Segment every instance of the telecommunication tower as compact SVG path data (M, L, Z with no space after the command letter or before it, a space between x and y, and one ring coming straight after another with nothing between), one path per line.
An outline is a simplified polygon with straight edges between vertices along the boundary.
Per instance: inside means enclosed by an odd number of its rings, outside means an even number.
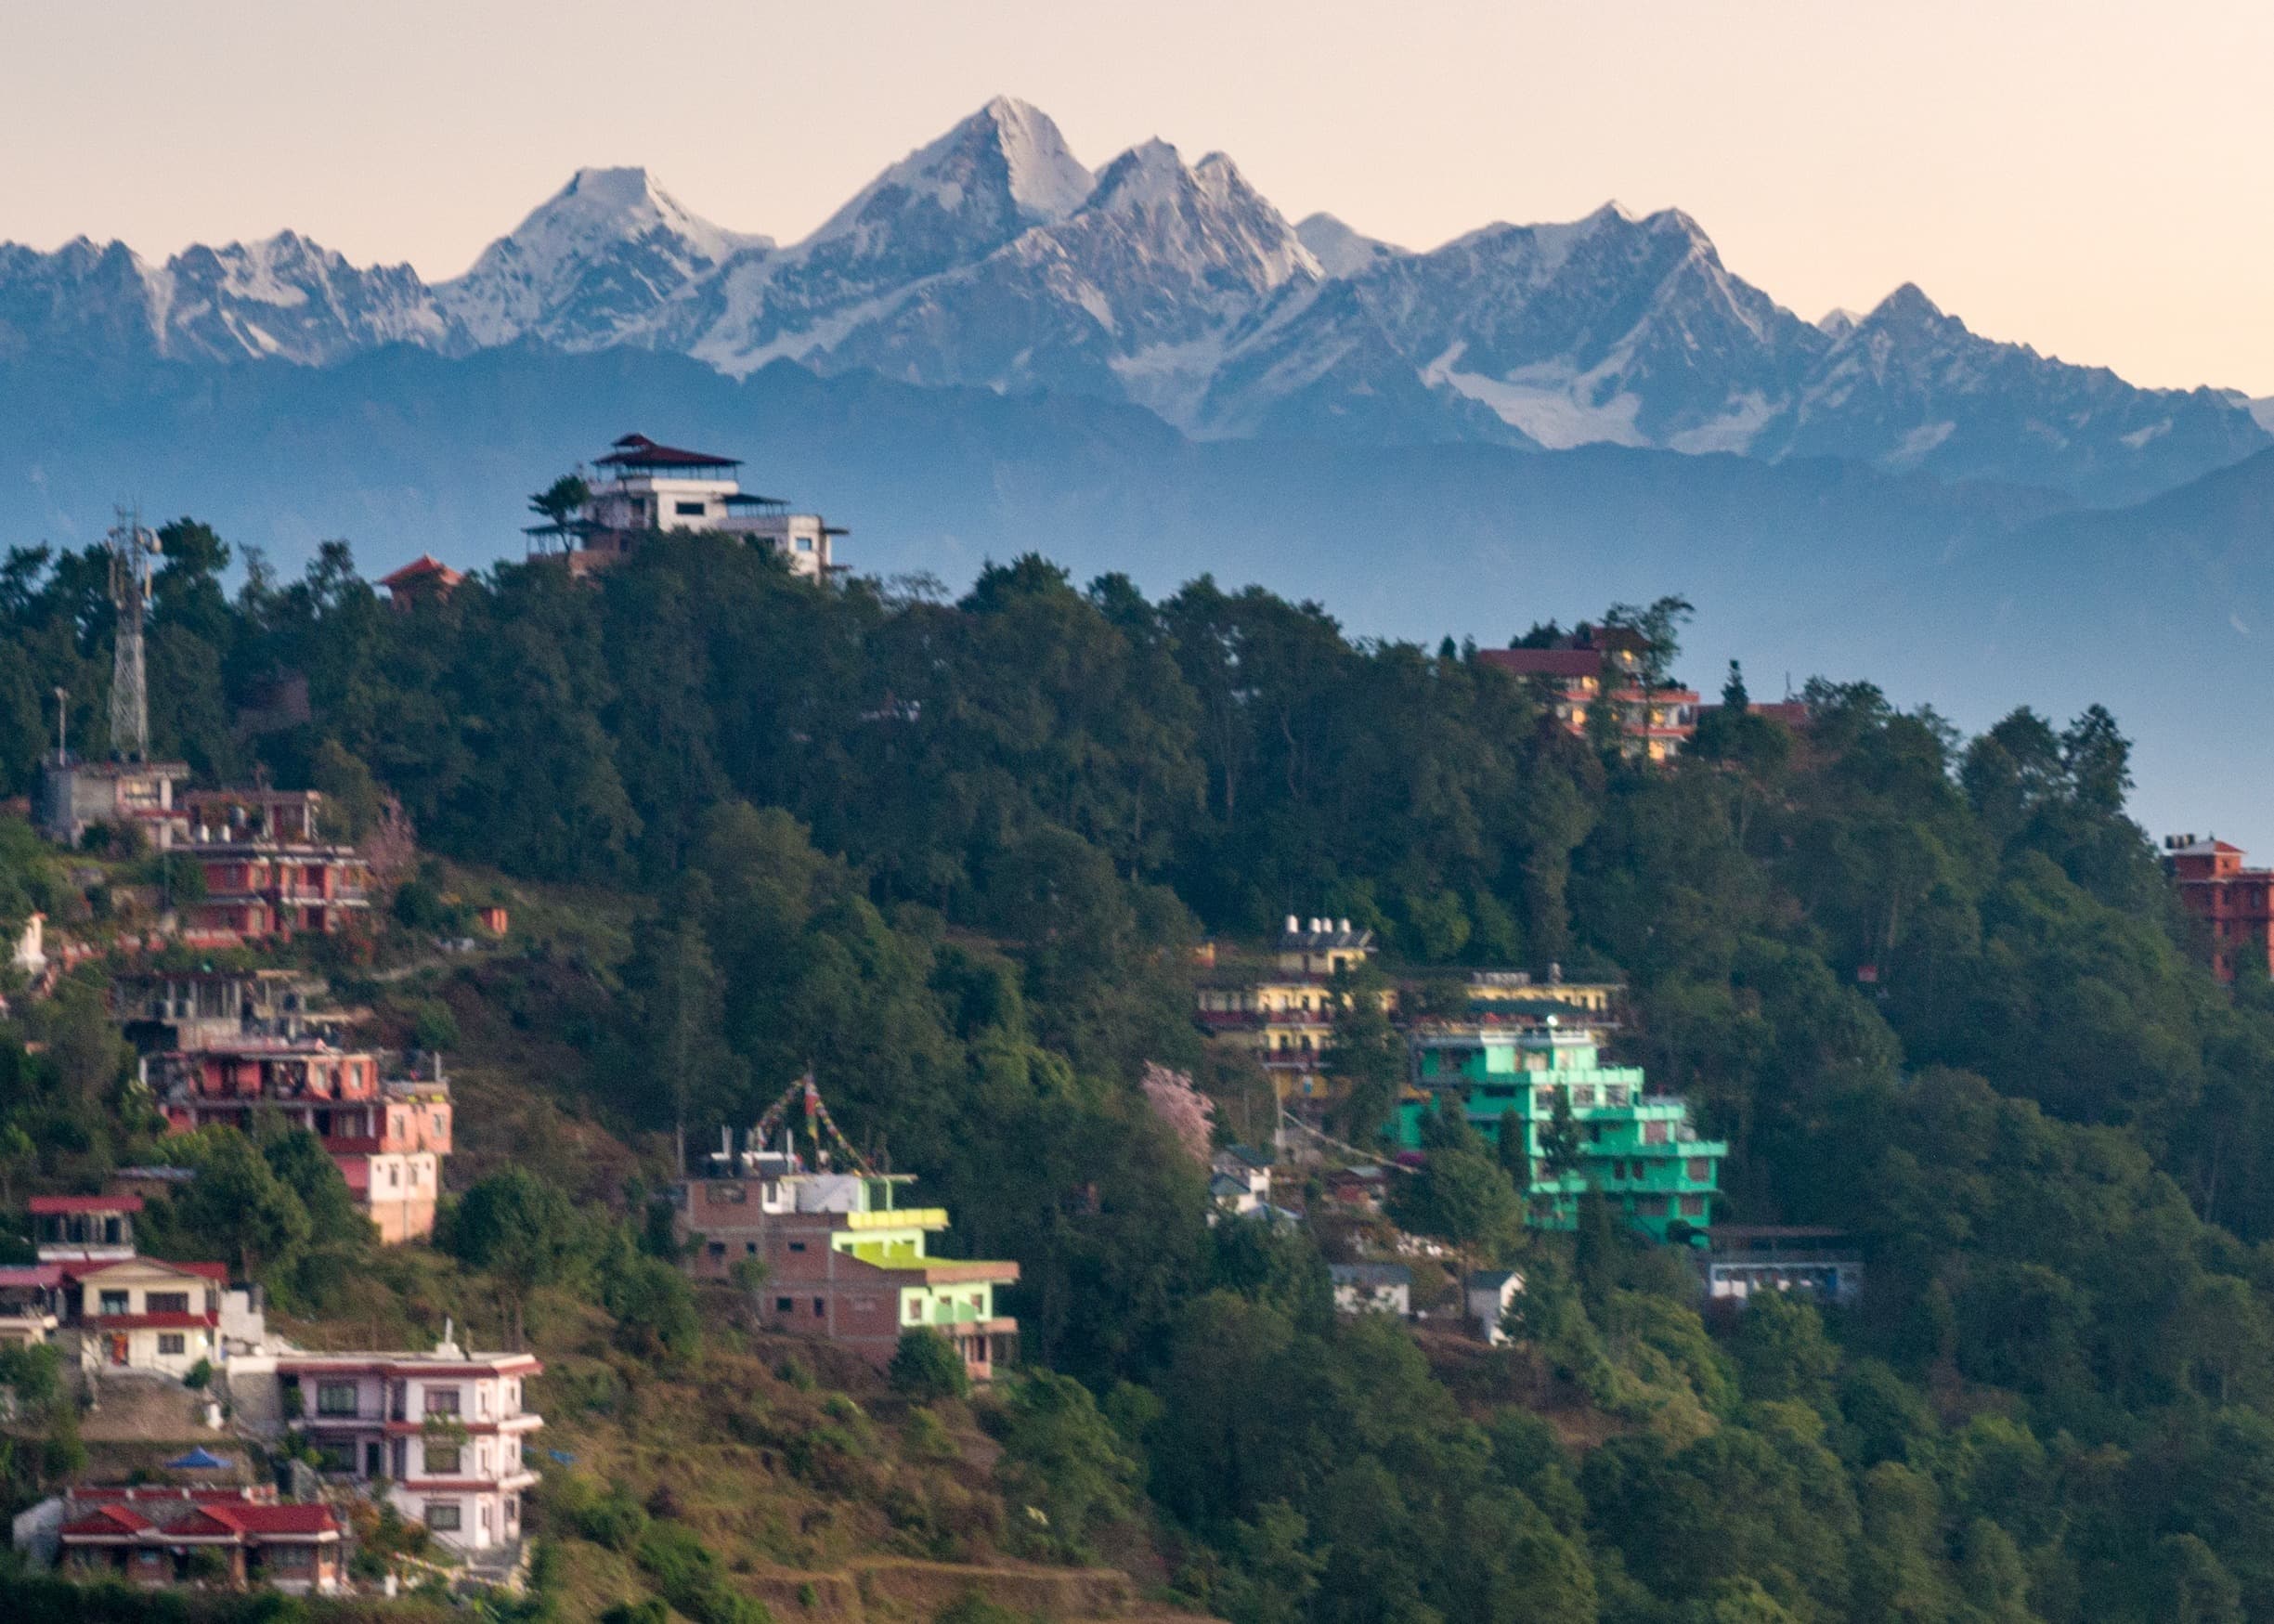
M153 561L162 551L157 535L141 525L138 513L121 508L116 513L118 523L109 533L110 596L116 612L113 673L110 712L111 747L117 757L138 761L148 758L149 728L143 632L147 608L151 599Z

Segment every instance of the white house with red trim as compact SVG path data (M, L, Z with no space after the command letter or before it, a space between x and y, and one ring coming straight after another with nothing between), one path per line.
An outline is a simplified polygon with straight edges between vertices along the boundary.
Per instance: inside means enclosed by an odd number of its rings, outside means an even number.
M467 1554L514 1545L522 1539L522 1497L538 1477L523 1462L526 1439L543 1424L540 1417L524 1408L525 1382L543 1369L534 1355L469 1353L447 1342L428 1352L283 1354L275 1358L286 1426L314 1446L325 1473L365 1486L384 1479L389 1498L405 1517L421 1522L441 1542Z
M219 1263L175 1263L143 1256L123 1260L64 1266L65 1281L75 1306L71 1319L79 1332L82 1363L89 1368L149 1371L180 1379L201 1361L217 1366L224 1358L219 1329L228 1267Z

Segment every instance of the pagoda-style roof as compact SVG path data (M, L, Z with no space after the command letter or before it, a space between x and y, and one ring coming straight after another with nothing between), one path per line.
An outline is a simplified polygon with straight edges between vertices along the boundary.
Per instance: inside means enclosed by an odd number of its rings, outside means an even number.
M656 469L689 470L700 468L726 470L739 467L741 460L658 444L642 434L629 434L615 440L611 453L596 460L597 465L630 472Z
M378 580L375 584L394 593L407 588L415 590L431 586L448 591L462 581L463 574L429 554L423 554Z

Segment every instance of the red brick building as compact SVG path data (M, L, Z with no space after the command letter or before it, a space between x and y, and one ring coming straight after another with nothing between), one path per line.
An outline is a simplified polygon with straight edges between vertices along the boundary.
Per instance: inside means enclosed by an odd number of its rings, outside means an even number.
M2211 941L2213 969L2220 981L2231 981L2242 955L2252 955L2274 973L2274 870L2243 867L2243 850L2220 840L2186 835L2165 838L2165 862L2186 906L2205 923Z
M791 1155L754 1154L714 1157L712 1170L676 1190L678 1233L688 1250L688 1268L700 1279L730 1280L735 1263L747 1259L764 1267L755 1295L761 1320L769 1330L816 1337L851 1348L879 1367L889 1364L903 1332L928 1326L949 1339L975 1381L990 1380L997 1365L1016 1358L1017 1320L997 1311L994 1293L1020 1279L1017 1263L929 1256L926 1239L949 1226L944 1209L899 1207L893 1198L906 1176L805 1171Z

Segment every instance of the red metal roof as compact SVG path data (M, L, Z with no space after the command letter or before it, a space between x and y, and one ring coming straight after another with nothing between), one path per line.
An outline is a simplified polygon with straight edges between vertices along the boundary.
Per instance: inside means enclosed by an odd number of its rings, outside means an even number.
M107 1505L98 1507L88 1514L64 1524L59 1531L63 1537L97 1538L130 1536L155 1526L149 1518L125 1505Z
M125 1213L140 1212L144 1205L141 1197L129 1195L103 1195L99 1196L36 1196L30 1199L27 1209L32 1215Z
M661 445L641 435L633 434L618 437L610 454L597 460L598 465L628 468L663 466L671 467L734 467L740 465L740 460Z
M328 1506L315 1503L270 1504L236 1503L208 1504L201 1508L206 1515L233 1527L243 1533L266 1537L298 1535L316 1536L339 1533L341 1525Z
M152 1266L166 1270L211 1280L226 1285L229 1271L227 1264L207 1262L187 1263L138 1256L61 1265L68 1278L84 1282L113 1269L141 1266Z
M30 1287L52 1288L60 1284L64 1277L64 1270L61 1265L50 1264L34 1266L15 1266L0 1267L0 1289Z

